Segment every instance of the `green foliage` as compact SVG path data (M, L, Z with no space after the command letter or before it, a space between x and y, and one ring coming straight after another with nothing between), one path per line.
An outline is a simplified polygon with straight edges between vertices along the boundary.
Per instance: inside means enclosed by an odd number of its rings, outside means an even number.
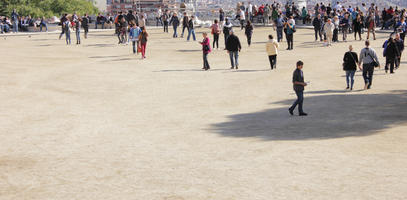
M65 13L71 14L75 12L79 15L82 15L86 13L91 14L96 14L100 11L89 1L85 0L0 0L0 15L5 15L9 16L14 8L15 8L20 15L26 16L30 15L35 18L44 16L46 17L59 16Z

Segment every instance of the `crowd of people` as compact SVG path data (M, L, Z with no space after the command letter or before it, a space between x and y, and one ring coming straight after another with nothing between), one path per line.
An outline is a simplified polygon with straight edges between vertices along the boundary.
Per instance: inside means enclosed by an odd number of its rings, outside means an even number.
M223 10L219 9L219 18L214 20L210 28L210 33L213 37L213 43L210 42L209 35L205 30L202 34L203 40L198 43L202 46L203 60L203 70L210 70L209 55L213 48L219 49L219 42L220 34L224 34L224 49L229 55L231 69L239 70L239 54L243 46L235 31L244 31L249 48L252 43L252 37L254 33L254 21L271 24L275 32L276 40L273 34L268 35L265 48L272 71L277 68L277 58L284 34L287 45L287 50L294 50L294 35L297 30L297 23L310 24L314 27L315 41L321 41L326 46L330 46L334 43L339 41L339 36L341 32L343 41L348 41L348 34L354 33L354 39L362 40L362 34L367 33L365 44L366 47L361 50L359 54L353 51L352 44L343 57L343 69L346 73L346 89L354 90L354 77L358 68L362 72L365 85L364 90L372 87L374 71L376 67L380 67L379 59L375 49L371 48L369 38L376 40L375 28L393 29L392 35L383 43L383 55L386 59L385 69L386 73L394 73L396 69L400 67L400 61L404 48L404 41L407 29L407 25L405 21L407 14L406 10L391 7L380 12L378 7L372 4L368 7L363 3L361 7L343 6L338 2L334 6L321 4L315 5L314 9L309 11L305 8L298 9L295 4L282 4L274 2L273 4L269 4L257 6L250 4L239 3L234 17L227 16ZM147 17L145 13L138 13L130 10L126 12L120 12L114 16L109 14L105 16L98 14L95 21L95 29L100 25L102 29L114 25L119 44L127 45L131 42L131 49L134 54L141 54L142 59L146 59L146 48L149 35L147 31ZM178 28L182 28L179 36L183 39L187 30L186 41L197 40L195 33L195 16L183 12L179 18L179 12L157 9L156 26L163 26L163 33L169 33L168 27L172 25L173 31L172 38L178 38ZM65 35L67 45L71 44L70 32L74 30L76 37L76 44L81 44L81 29L83 29L85 38L87 38L89 27L92 22L91 18L86 14L81 17L75 13L71 15L64 14L61 19L61 30L60 38ZM294 108L299 107L299 114L303 116L307 115L303 110L303 90L306 85L302 70L304 63L299 61L293 76L294 89L297 95L297 100L289 110L289 114L293 114ZM0 25L2 32L11 28L16 32L31 23L47 28L46 21L42 18L38 24L29 17L20 17L15 10L11 15L11 21L7 18L3 19ZM238 21L239 29L232 24Z

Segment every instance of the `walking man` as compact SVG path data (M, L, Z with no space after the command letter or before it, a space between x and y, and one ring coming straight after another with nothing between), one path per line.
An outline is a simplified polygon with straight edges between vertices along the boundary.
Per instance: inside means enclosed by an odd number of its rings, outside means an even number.
M184 35L185 30L186 28L189 33L188 22L189 24L189 19L186 12L184 12L184 14L182 22L182 31L181 38L185 37L184 36Z
M233 30L230 30L230 34L226 42L226 48L229 54L231 63L231 69L233 69L236 67L237 70L239 65L238 62L238 55L241 50L241 44L239 38L234 34Z
M365 82L365 90L371 88L373 78L374 68L376 67L380 67L380 65L376 52L373 48L370 48L370 43L368 39L365 43L366 47L361 50L360 55L360 59L358 64L360 70L363 70L363 77ZM361 67L362 62L363 64L363 69Z
M303 102L304 98L303 95L304 87L308 84L304 82L304 78L303 71L302 71L304 63L302 61L298 61L296 65L296 69L293 74L293 78L292 83L293 81L293 87L295 92L297 96L297 99L289 109L290 116L291 115L295 114L293 113L294 109L298 106L299 115L302 116L307 116L307 112L306 114L303 110Z
M321 42L322 40L322 35L321 33L322 21L320 13L315 19L314 17L313 23L315 35L315 41L319 40L318 39L318 35L320 39Z
M188 23L188 29L189 27L188 31L189 29L187 40L188 42L190 39L191 34L193 36L193 40L196 41L195 31L194 26L194 18L196 17L192 16L191 17L191 18Z
M266 45L266 49L269 59L270 64L271 66L271 70L275 69L276 68L276 64L278 51L279 46L278 42L275 39L274 40L272 35L270 35L268 36L269 40Z

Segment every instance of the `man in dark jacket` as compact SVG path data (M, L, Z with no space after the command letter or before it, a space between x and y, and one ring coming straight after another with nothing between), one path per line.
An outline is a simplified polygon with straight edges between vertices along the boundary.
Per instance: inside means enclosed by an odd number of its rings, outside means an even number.
M398 52L399 50L399 56L396 63L396 69L398 69L400 65L401 59L402 54L404 50L404 41L401 39L400 34L396 34L395 41L397 45L396 44L397 48Z
M89 25L90 21L88 14L84 14L86 15L82 18L82 26L84 30L84 36L86 40L88 33L89 29Z
M321 42L322 40L322 36L321 32L322 26L322 21L320 13L315 19L314 17L313 23L315 34L315 41L319 40L318 39L318 34Z
M189 19L186 12L184 12L183 20L182 24L183 28L182 26L182 31L181 38L183 38L185 30L186 28L189 34L189 27L188 29Z
M303 110L303 99L304 99L303 95L304 87L308 85L304 81L304 77L302 69L304 64L302 61L298 61L296 65L296 69L293 74L293 78L292 83L293 81L293 87L295 92L297 96L297 99L289 109L289 113L293 116L293 112L297 105L298 105L299 115L302 116L307 116L307 112L306 114Z
M194 18L196 17L192 16L191 17L191 18L188 23L188 34L187 41L191 40L190 39L191 34L193 36L193 40L196 41L195 31L194 26Z
M226 48L230 56L231 65L231 69L234 69L236 65L236 69L238 69L238 53L240 52L241 48L241 44L239 39L233 32L233 30L230 30L230 34L227 39L226 44Z
M386 61L385 70L387 74L389 67L390 64L390 73L394 73L394 67L396 63L396 62L400 56L400 54L395 40L391 37L388 42L387 45L385 53L386 59Z

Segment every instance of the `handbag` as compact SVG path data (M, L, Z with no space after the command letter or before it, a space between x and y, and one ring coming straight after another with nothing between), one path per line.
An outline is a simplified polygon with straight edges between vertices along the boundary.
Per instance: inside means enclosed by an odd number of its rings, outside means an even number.
M372 58L373 62L371 64L375 67L379 67L378 61L377 63L374 58L369 54L368 55Z

